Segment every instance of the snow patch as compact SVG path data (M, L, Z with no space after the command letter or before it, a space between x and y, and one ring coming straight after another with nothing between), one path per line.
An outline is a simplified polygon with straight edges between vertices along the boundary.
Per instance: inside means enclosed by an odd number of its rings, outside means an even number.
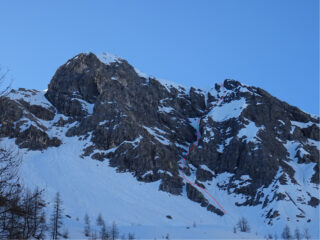
M250 176L248 175L242 175L241 178L241 180L245 181L250 180L252 180Z
M135 72L139 75L137 76L147 79L149 79L149 75L143 72L136 68L134 68Z
M245 141L248 142L257 142L258 137L257 136L257 135L259 131L264 129L264 127L257 127L254 122L250 121L248 125L240 130L237 136L240 138L244 137L246 138Z
M91 115L92 113L93 115L94 105L95 104L91 104L82 99L78 98L73 98L70 100L76 100L80 102L82 106L82 108L84 108L87 112L87 113Z
M114 62L118 62L122 61L122 58L119 57L115 55L109 53L105 53L105 52L101 54L97 54L98 59L103 63L107 65L108 65Z
M31 105L37 105L41 106L45 108L48 108L52 106L50 102L47 100L45 96L44 96L46 92L45 91L29 90L24 89L21 89L17 90L12 90L8 95L9 98L13 100L18 100L22 99L27 102Z
M308 138L308 144L309 144L316 147L320 152L320 141L318 141Z
M162 174L166 174L172 177L174 176L168 171L165 171L160 169L159 171L158 169L158 173Z
M291 124L298 127L302 129L305 128L307 128L313 125L314 124L318 126L319 128L320 126L320 124L316 124L316 123L310 121L305 123L303 122L291 121Z
M174 111L174 109L172 107L158 106L158 112L162 112L169 113Z
M145 128L156 140L165 145L170 145L170 141L166 138L157 133L154 129L144 126L142 127Z
M226 103L222 105L219 105L213 108L209 114L209 115L214 121L219 122L225 121L231 118L235 118L239 117L242 112L247 106L246 102L244 98L239 99L241 100L235 100L229 103Z
M208 168L206 165L203 164L199 166L202 168L202 169L207 171L213 174L214 175L215 175L214 171Z
M284 146L289 154L289 159L291 160L295 159L295 157L297 153L298 150L300 150L300 157L302 157L307 154L309 154L303 147L301 143L294 141L287 141L284 145Z
M183 90L184 92L186 91L186 87L185 87L181 85L167 80L161 79L155 79L158 81L170 92L171 90L171 88L176 88L178 90Z

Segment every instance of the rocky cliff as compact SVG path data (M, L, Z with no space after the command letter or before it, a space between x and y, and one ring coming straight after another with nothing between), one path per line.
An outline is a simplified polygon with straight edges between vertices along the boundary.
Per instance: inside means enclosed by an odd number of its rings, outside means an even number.
M222 84L217 84L209 91L193 88L187 88L140 73L124 59L105 54L98 56L91 53L77 55L59 68L53 77L45 94L39 91L22 89L14 90L0 101L0 137L14 140L16 145L22 149L43 151L49 148L59 148L66 138L77 137L80 143L86 141L85 147L77 155L82 158L90 157L94 161L105 161L120 172L131 172L137 180L148 183L160 181L159 190L181 196L185 190L189 199L198 203L209 211L222 217L225 213L200 189L189 184L182 178L182 169L183 159L190 146L197 140L197 134L201 134L197 148L190 152L186 160L185 175L189 180L210 191L225 191L232 198L236 197L235 205L240 208L246 206L258 206L261 215L270 226L278 220L285 221L311 222L307 213L318 207L319 167L319 117L308 114L274 97L258 87L247 86L235 80L225 80ZM197 132L195 122L199 119L199 133ZM288 217L287 209L293 214ZM283 204L290 207L283 208Z

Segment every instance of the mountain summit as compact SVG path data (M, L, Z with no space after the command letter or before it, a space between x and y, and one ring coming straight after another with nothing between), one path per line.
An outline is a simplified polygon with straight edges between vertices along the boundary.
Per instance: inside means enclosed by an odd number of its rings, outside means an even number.
M124 59L108 54L81 53L59 67L52 79L46 92L25 89L13 90L0 104L0 136L4 142L17 146L23 154L22 178L29 185L39 185L48 189L48 196L59 190L66 200L66 209L73 220L86 212L104 212L124 225L137 224L159 226L173 225L184 226L195 221L208 225L214 224L233 227L236 218L247 214L256 231L266 234L270 231L280 231L285 225L307 227L318 234L319 186L319 117L308 114L272 96L261 88L244 85L237 81L228 79L207 91L192 87L188 88L149 76L138 71ZM183 158L197 138L201 135L197 147L189 153L183 170ZM227 213L222 210L201 188L213 195L221 204ZM190 184L182 177L182 170L190 182L197 184L200 188ZM165 218L169 214L173 220ZM197 119L200 123L197 132Z

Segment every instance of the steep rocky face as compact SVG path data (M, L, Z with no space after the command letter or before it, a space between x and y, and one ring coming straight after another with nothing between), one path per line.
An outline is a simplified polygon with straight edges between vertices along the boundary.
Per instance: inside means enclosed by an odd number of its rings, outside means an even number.
M265 185L269 185L280 165L285 161L291 160L289 154L284 144L288 141L296 141L300 143L302 149L296 151L300 162L311 162L318 163L319 155L316 145L311 145L308 139L318 141L315 132L319 133L319 119L313 118L309 115L274 98L265 92L259 89L253 89L252 92L240 92L247 87L229 88L226 86L227 89L232 91L232 99L229 103L228 97L222 104L212 111L211 116L206 116L200 126L205 132L205 128L210 128L214 133L214 138L210 141L206 141L208 137L204 136L200 141L204 148L195 153L191 158L196 162L201 163L202 154L206 155L211 151L213 155L216 155L214 162L210 161L213 169L217 172L232 171L239 173L240 175L247 174L257 180L260 176L264 176L260 184ZM215 120L215 112L227 105L232 105L233 101L237 101L237 99L243 99L243 110L237 118L226 119L225 121ZM241 132L245 127L249 127L248 131L252 131L253 136L248 136L249 132ZM222 155L217 147L222 145L225 147ZM298 152L307 151L300 156ZM307 131L313 127L315 131ZM206 164L210 164L207 160ZM229 144L226 144L227 139Z
M174 143L187 147L195 138L195 129L191 126L188 118L198 116L205 109L204 94L199 94L195 89L191 89L190 94L183 87L177 88L163 85L153 78L145 78L138 75L132 66L122 59L117 58L106 64L93 54L80 54L58 69L49 86L46 96L51 103L57 108L59 112L76 120L78 124L67 131L67 136L82 136L92 132L92 145L87 148L84 154L99 160L110 159L110 165L118 167L120 171L132 171L142 181L156 181L161 178L163 182L160 189L176 194L181 193L183 184L179 175L178 160L182 151ZM150 170L152 174L146 174Z
M210 202L210 198L198 188L186 183L181 176L183 159L188 149L197 139L197 134L201 135L197 148L191 151L186 159L185 176L209 191L213 186L220 191L226 191L232 196L242 196L235 204L239 206L261 206L262 215L272 224L286 212L278 208L279 202L291 202L299 219L307 218L304 208L314 208L320 204L317 194L319 181L319 118L308 114L275 98L260 88L246 86L234 80L225 80L222 85L216 84L212 90L206 92L195 88L187 89L178 85L162 81L138 72L126 60L108 55L97 56L90 53L77 55L58 69L51 81L44 98L41 92L26 90L13 91L8 97L0 102L0 137L14 138L18 147L33 150L41 150L51 147L59 147L65 137L77 137L80 142L88 141L79 156L83 157L90 156L93 160L106 161L121 172L129 171L140 181L148 182L161 181L159 190L182 196L185 189L188 198L216 214L223 215L221 209ZM195 121L200 117L198 134ZM293 196L292 189L298 191L299 195Z
M220 106L215 107L210 113L202 118L200 128L203 133L198 150L190 155L189 160L197 169L197 180L202 181L209 181L213 177L208 171L200 170L199 167L202 163L216 174L227 172L232 174L228 182L221 186L230 193L243 194L247 196L245 201L240 205L254 205L261 204L266 197L260 189L268 187L276 178L282 186L289 182L300 185L294 177L296 169L291 166L291 162L304 163L313 163L313 174L310 179L312 183L319 184L319 149L317 145L319 130L319 118L311 116L273 97L262 89L244 86L235 81L225 81L224 85L227 91L226 96ZM221 115L234 115L225 119L221 118ZM276 177L280 171L281 175ZM240 178L246 176L245 180Z

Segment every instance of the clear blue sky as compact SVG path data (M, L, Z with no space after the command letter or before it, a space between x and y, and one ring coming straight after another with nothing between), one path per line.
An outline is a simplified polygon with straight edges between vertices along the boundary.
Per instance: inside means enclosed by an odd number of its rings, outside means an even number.
M13 87L45 89L57 68L73 56L81 52L110 52L127 59L132 65L149 74L188 86L192 85L202 88L209 88L216 82L220 82L227 78L236 79L247 84L262 87L277 97L308 112L319 114L319 0L195 0L191 1L183 0L146 0L82 1L78 0L28 1L2 0L0 4L0 64L4 67L9 67L14 81Z

